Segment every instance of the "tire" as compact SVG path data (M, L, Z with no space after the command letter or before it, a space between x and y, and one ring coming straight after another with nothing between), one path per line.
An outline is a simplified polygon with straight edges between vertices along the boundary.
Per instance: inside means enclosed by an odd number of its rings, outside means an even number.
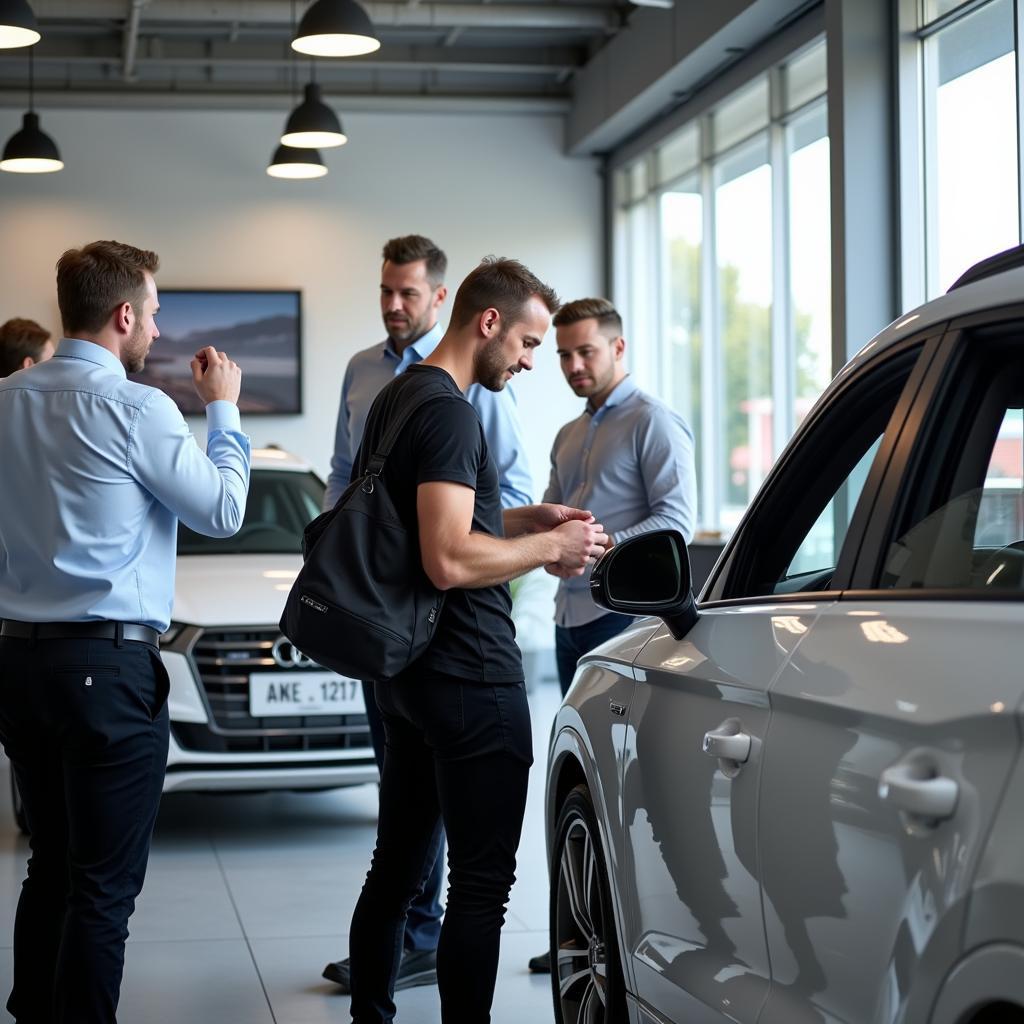
M17 826L22 835L29 835L29 830L27 818L25 814L24 805L16 783L13 767L12 765L9 772L10 782L11 801L13 814Z
M619 947L607 871L591 799L586 787L581 785L572 790L562 807L555 829L556 838L551 867L550 937L552 989L556 1024L625 1024L628 1020Z

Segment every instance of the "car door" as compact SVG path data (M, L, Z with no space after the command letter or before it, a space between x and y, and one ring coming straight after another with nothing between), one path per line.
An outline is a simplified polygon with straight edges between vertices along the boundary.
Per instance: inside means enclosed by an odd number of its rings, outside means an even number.
M836 602L836 555L845 541L855 550L853 512L859 501L868 504L902 427L910 399L902 397L921 382L916 371L927 345L921 340L901 347L868 379L857 375L835 388L778 464L726 551L721 570L707 588L698 621L681 642L661 628L633 662L637 682L626 731L623 784L626 876L631 880L625 940L638 998L668 1020L755 1022L769 993L771 974L761 903L761 873L757 855L758 802L764 737L769 733L770 689L821 615Z
M1021 439L1024 398L1024 324L1009 324L992 331L952 331L937 357L910 417L920 425L917 436L889 463L848 589L820 614L770 689L771 719L761 768L759 850L773 987L759 1024L926 1020L940 981L957 958L966 904L979 855L1019 747L1018 707L1024 692L1020 639L1024 616L1024 458Z

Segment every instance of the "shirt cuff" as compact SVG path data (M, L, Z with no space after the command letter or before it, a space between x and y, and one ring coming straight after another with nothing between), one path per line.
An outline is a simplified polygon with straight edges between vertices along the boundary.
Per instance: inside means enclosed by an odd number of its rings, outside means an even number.
M216 400L206 405L207 426L210 432L217 430L231 431L241 433L240 413L238 407L235 403L225 400Z

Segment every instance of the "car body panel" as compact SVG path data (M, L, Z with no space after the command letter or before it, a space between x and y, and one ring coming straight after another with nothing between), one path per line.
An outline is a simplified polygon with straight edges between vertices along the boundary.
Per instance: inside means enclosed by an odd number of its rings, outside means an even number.
M638 997L675 1020L717 1019L720 1012L739 1022L754 1022L769 991L770 969L762 919L756 833L761 744L769 725L768 688L820 612L820 605L787 603L721 608L704 614L681 643L665 628L656 633L634 662L638 683L630 713L624 782L626 860L619 881L627 894L630 916L623 944L631 953ZM750 759L739 768L726 767L703 751L703 736L729 720L753 739Z
M227 626L277 622L288 591L302 564L301 555L261 554L218 555L186 555L178 557L173 612L174 621L187 624ZM277 618L270 618L276 610Z
M1024 691L1017 642L1022 618L1018 607L997 603L879 601L842 601L822 613L771 690L772 720L765 748L759 830L767 928L774 982L761 1024L874 1021L880 1024L903 1020L914 986L932 987L914 1001L929 1004L947 966L959 956L963 919L974 873L1017 752L1019 737L1014 711ZM927 822L880 798L882 772L907 761L958 783L956 811L946 819ZM964 643L963 626L970 625L970 643Z

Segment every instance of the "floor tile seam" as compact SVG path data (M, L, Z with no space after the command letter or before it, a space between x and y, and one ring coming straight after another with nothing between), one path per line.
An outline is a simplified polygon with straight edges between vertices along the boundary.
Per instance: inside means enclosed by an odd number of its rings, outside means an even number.
M211 840L211 845L227 891L228 896L235 914L251 961L259 982L273 1024L278 1024L277 1019L263 975L257 962L250 938L247 932L231 886L216 846Z

